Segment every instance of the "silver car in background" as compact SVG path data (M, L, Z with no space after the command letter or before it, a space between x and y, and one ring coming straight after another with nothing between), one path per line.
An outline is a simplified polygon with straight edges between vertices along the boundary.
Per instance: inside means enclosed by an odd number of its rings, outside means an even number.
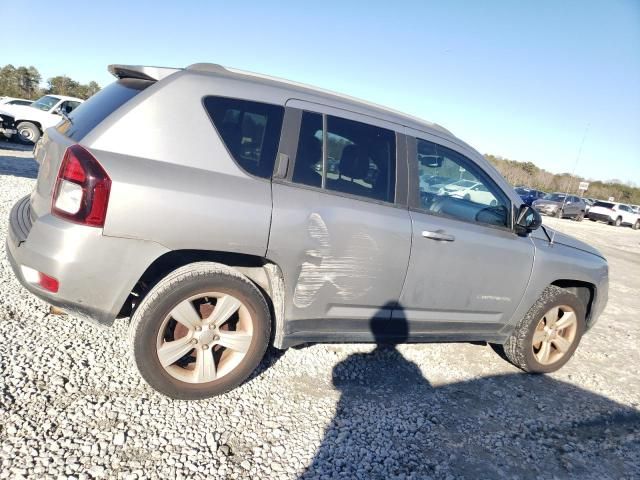
M577 221L582 221L586 215L587 209L587 205L581 197L563 193L549 193L543 197L532 202L532 207L543 214L560 218L573 218Z
M12 208L7 243L8 256L20 282L38 297L97 324L109 327L117 317L130 317L130 341L134 364L149 385L172 398L197 399L226 392L244 381L259 364L269 344L280 349L307 342L382 342L485 341L497 346L512 363L529 372L552 372L567 362L576 349L581 337L596 321L607 301L608 265L602 254L588 245L541 225L540 215L523 201L482 155L442 127L359 100L286 81L205 63L181 69L112 65L109 70L118 79L76 109L56 127L48 129L34 151L40 167L35 190ZM470 191L460 196L433 186L458 184L469 181Z

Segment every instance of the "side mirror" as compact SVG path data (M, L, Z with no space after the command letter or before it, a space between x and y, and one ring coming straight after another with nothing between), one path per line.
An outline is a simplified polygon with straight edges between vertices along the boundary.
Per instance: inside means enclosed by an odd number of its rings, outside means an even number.
M438 168L442 167L443 163L443 157L438 156L434 155L426 155L418 154L419 160L422 165L429 168Z
M542 223L542 219L539 213L533 208L523 203L520 208L517 215L516 222L516 231L520 234L526 234L530 232L539 228Z

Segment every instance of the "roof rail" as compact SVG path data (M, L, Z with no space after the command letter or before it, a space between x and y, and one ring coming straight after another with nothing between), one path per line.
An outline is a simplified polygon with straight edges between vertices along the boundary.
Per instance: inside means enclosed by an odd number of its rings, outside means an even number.
M108 66L108 71L117 78L131 78L154 81L159 81L181 70L180 68L158 67L137 65L129 65L113 64Z

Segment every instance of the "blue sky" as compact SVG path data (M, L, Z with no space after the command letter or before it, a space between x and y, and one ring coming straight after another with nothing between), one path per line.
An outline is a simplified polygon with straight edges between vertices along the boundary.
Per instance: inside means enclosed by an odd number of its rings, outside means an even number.
M22 2L3 2L3 18L21 20L1 22L5 45L0 54L0 64L35 65L45 78L63 73L84 82L94 79L103 86L112 80L105 68L109 63L122 63L179 66L206 61L292 79L353 95L440 123L482 152L535 163L553 172L573 171L583 133L589 126L576 173L596 180L616 178L640 185L640 1L636 0L541 0L526 2L507 1L391 2L387 1L261 2L67 1L63 3L33 0L28 2L30 15L25 18Z

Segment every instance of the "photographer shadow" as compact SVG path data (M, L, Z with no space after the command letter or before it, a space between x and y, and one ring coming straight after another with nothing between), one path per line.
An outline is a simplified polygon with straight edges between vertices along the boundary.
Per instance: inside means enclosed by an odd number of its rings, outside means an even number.
M423 478L554 478L631 478L640 471L640 417L639 411L544 375L506 374L433 387L423 375L418 365L406 359L395 346L409 339L408 324L396 305L393 320L373 320L369 323L377 345L371 352L353 354L333 368L333 384L340 394L334 417L314 458L300 479L360 478L364 479Z

